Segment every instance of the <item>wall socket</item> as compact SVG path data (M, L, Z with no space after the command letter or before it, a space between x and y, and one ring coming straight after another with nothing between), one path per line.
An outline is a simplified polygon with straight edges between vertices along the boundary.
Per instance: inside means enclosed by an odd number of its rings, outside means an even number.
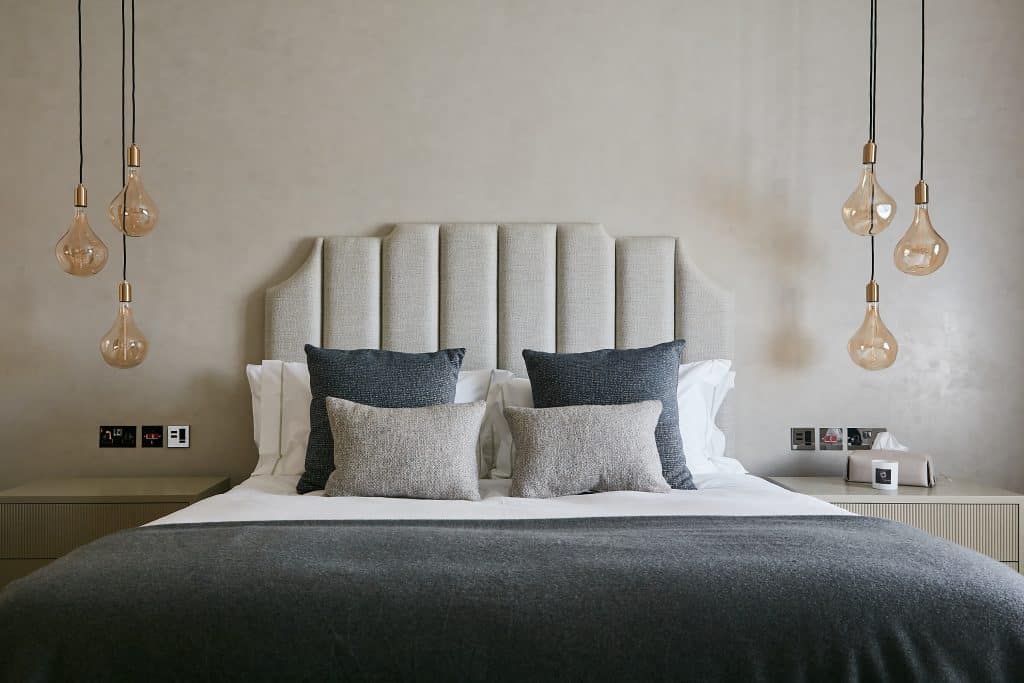
M136 448L136 426L132 425L101 425L99 428L99 448Z
M871 448L875 438L878 434L888 430L884 428L847 427L847 446L848 450L868 450Z
M168 425L167 430L167 448L189 448L190 444L190 429L189 425Z
M814 433L815 431L813 427L805 427L801 428L791 428L791 450L798 451L811 451L815 450L815 442Z

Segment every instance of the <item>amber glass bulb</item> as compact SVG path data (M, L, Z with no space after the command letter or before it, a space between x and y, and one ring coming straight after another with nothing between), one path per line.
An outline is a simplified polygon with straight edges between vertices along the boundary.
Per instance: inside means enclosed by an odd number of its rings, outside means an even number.
M917 204L911 225L895 247L894 254L894 261L897 268L906 274L918 276L928 275L936 271L945 263L949 250L947 242L936 232L930 220L927 204Z
M128 177L125 185L112 200L108 208L108 215L115 228L129 236L136 237L147 235L155 228L159 217L159 211L144 186L139 175L139 168L131 165L128 169Z
M898 351L898 344L895 338L880 317L877 298L877 284L871 282L868 286L868 299L864 319L861 325L848 342L848 353L855 364L867 370L880 370L890 367L895 361Z
M71 224L56 244L55 252L58 263L65 272L77 276L89 276L100 272L106 264L108 257L108 249L104 243L92 230L87 217L85 206L76 206Z
M875 175L873 164L865 164L857 185L842 207L842 219L850 231L860 236L877 235L887 228L895 217L896 206L893 199L879 184ZM874 220L872 223L872 206L874 210Z
M130 286L126 282L122 282L119 288L122 294L117 317L110 329L100 342L100 350L104 360L108 365L118 368L129 368L137 366L145 359L148 348L148 343L145 337L135 323L131 306Z

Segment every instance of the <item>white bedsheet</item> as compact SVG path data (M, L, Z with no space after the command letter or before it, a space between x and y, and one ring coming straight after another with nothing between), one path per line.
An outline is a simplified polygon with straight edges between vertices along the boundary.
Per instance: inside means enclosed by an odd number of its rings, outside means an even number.
M241 521L342 519L509 519L620 516L733 515L840 515L849 513L817 499L788 491L755 476L744 474L695 474L696 491L675 491L665 494L630 492L611 492L543 499L514 498L509 496L510 480L488 479L479 481L482 499L478 501L448 501L352 497L323 497L320 492L299 496L294 489L299 476L254 476L225 493L208 498L153 522L157 524Z

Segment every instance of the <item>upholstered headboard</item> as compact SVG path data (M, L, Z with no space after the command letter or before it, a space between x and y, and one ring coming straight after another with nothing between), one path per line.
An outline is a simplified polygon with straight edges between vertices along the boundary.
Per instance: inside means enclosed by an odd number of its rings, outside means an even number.
M399 224L385 237L319 237L305 263L290 278L266 291L265 354L268 359L303 361L305 342L332 348L382 348L413 352L465 346L464 369L503 367L525 376L522 348L564 352L645 346L677 338L687 339L684 360L732 358L734 345L733 296L706 278L692 263L679 241L670 237L611 238L599 223L461 224ZM718 420L731 443L731 422L727 406Z

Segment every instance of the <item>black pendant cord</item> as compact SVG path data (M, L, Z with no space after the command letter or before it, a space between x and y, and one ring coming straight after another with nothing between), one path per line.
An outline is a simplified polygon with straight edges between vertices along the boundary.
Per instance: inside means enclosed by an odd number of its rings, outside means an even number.
M925 106L925 0L921 0L921 73L920 96L921 100L920 105L920 153L919 180L924 182L924 152L925 120L924 116Z
M125 116L126 55L125 0L121 0L122 47L121 54L122 58L121 63L121 147L122 193L121 221L122 243L122 280L127 282L127 234L125 230L127 207L126 162L124 155L126 151Z
M875 76L876 68L877 34L877 0L871 0L870 6L869 27L869 131L868 139L870 143L875 141Z
M870 281L874 281L875 277L875 236L870 234L871 246L871 272Z
M135 37L136 33L135 26L135 0L131 0L131 140L134 145L136 141L136 77L135 54Z
M876 128L875 123L877 76L877 0L871 0L870 9L869 46L869 142L874 143ZM871 280L874 281L875 269L875 237L874 233L875 221L875 195L874 184L872 184L871 191L870 214L870 225L869 230L871 254ZM875 163L871 161L872 171Z
M79 184L84 184L84 145L83 122L83 49L82 26L82 0L78 0L77 6L78 36L78 88L79 160Z

